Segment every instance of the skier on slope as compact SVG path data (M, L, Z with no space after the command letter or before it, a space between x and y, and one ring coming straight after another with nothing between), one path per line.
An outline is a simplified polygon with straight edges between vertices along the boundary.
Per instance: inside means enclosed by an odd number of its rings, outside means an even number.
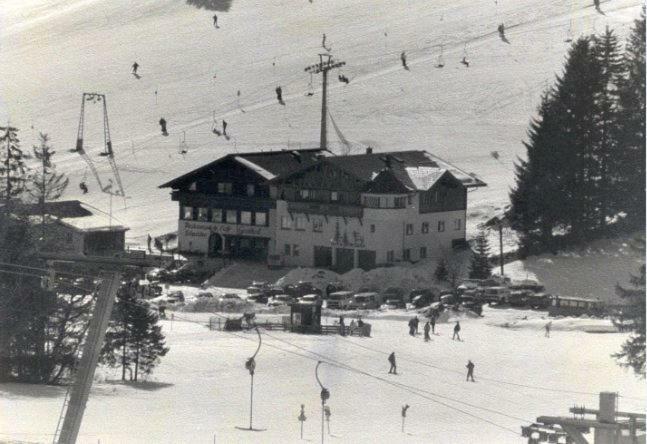
M600 6L600 0L594 0L594 6L597 12L602 13Z
M223 119L222 126L222 132L224 136L227 136L226 130L227 126L227 122Z
M135 61L132 66L132 72L135 76L137 73L138 67L139 67L138 63Z
M550 322L546 323L544 327L545 331L545 337L550 338L550 332L552 325L552 321L548 321Z
M409 334L412 336L415 336L415 325L414 320L415 319L411 318L408 323L409 330Z
M83 181L79 183L79 188L82 190L83 194L87 194L89 190L88 189L87 185L86 185L85 181Z
M468 360L468 364L466 366L467 370L467 374L466 381L470 381L470 377L472 382L475 382L473 374L474 368L475 367L474 362L473 364L471 360Z
M213 20L213 24L216 29L220 28L219 27L217 21L218 23L218 16L215 14L214 13Z
M275 90L278 102L282 105L286 105L285 104L282 97L282 88L279 86L277 86Z
M397 370L395 354L393 351L389 356L388 359L390 366L389 374L397 374Z
M459 333L461 329L459 321L456 321L456 323L454 327L454 331L453 335L452 340L455 340L457 337L460 342L461 340Z
M430 329L431 331L430 321L427 321L424 326L424 338L425 342L429 342L431 338L430 337Z
M405 51L403 51L400 56L402 65L405 70L409 70L409 68L407 64L407 57Z
M431 317L430 321L432 334L435 334L436 317L436 313L434 312Z
M166 128L167 123L165 119L163 117L159 120L159 124L161 128L162 135L167 136L168 136L167 127Z

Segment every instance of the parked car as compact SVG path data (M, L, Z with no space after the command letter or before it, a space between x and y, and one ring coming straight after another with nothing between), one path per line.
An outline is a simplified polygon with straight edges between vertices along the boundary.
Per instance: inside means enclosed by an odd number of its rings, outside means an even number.
M326 307L330 309L348 309L353 299L353 293L349 291L340 291L329 294L326 299Z
M481 290L478 296L481 301L484 302L500 304L505 304L509 303L510 294L510 290L506 287L502 286L494 286L492 287L486 287Z
M392 298L384 300L386 301L381 305L380 309L397 309L406 308L406 304L405 303L402 299L396 298Z
M321 302L321 298L319 295L315 294L308 294L310 295L305 295L299 298L298 297L297 303L302 304L313 305L320 304Z
M288 285L283 288L284 293L296 298L303 296L307 294L322 294L321 290L317 288L310 282L304 281L300 281L299 283L293 284Z
M224 303L231 302L235 302L242 301L242 298L238 295L234 293L228 293L223 295L218 298L219 302Z
M181 291L173 291L168 293L167 299L175 299L180 302L184 303L185 302L185 298L183 292Z
M291 304L293 300L289 295L285 294L280 294L275 296L274 296L268 301L267 305L270 307L274 307L287 306Z
M332 282L327 285L325 290L325 294L328 295L335 292L348 290L347 289L346 285L340 282Z
M269 300L268 296L264 293L253 293L248 295L247 300L252 302L266 304Z
M528 304L531 308L536 309L543 310L548 309L551 305L552 301L552 297L550 294L542 293L533 293L528 299Z
M199 298L214 298L214 295L210 292L199 292L196 297Z
M481 279L466 279L462 281L462 283L456 288L461 291L469 290L473 290L481 286L482 286L483 280Z
M437 299L435 294L432 289L413 289L409 294L409 300L412 308L421 308L430 304Z
M147 280L152 282L157 281L162 281L169 277L169 271L163 268L153 268L153 269L147 272L145 276Z
M379 294L375 292L362 292L354 295L351 302L349 306L350 309L360 309L364 310L369 309L377 309L381 304L381 299Z
M526 279L527 280L514 281L509 284L508 287L511 291L529 291L535 293L540 293L545 291L545 287L537 282L536 280Z

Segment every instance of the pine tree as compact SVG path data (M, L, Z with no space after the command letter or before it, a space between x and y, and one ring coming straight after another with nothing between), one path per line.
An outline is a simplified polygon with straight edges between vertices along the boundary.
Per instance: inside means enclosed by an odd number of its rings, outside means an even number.
M597 164L593 149L598 139L597 123L598 119L598 109L596 100L601 87L601 70L594 53L591 38L583 36L574 42L569 52L563 75L557 78L555 95L556 101L555 117L558 121L558 131L555 138L558 144L555 150L559 160L559 171L562 176L559 203L566 227L574 239L579 240L589 239L591 231L596 228L599 219L597 202L595 201Z
M149 374L159 361L159 357L163 356L170 350L165 346L164 337L158 324L159 319L158 315L150 310L146 304L136 298L136 293L133 286L127 285L119 290L117 302L113 314L113 318L108 329L101 355L101 361L111 366L122 366L122 380L126 381L126 371L129 371L131 380L137 381L140 373Z
M47 134L39 133L40 144L33 147L33 152L34 158L40 162L40 170L33 175L30 181L30 186L29 193L37 202L42 203L60 198L69 184L69 180L64 173L56 173L52 158L55 153L49 143L49 138Z
M636 20L633 29L626 46L623 62L626 74L617 78L618 98L618 119L615 136L618 146L618 161L614 166L617 172L619 205L621 210L627 213L627 219L631 226L643 229L645 225L645 177L645 111L646 91L645 76L645 10L643 9L640 19Z
M0 196L5 203L9 203L10 200L22 195L26 188L27 180L27 173L28 169L24 161L29 157L20 149L20 142L17 136L18 129L10 126L5 127L0 127L0 132L4 132L0 137Z
M598 210L598 228L603 231L605 230L609 219L613 218L617 213L619 209L615 202L618 192L616 184L617 180L613 165L617 156L617 144L614 136L617 132L617 95L616 84L618 76L622 75L623 67L618 40L614 33L607 27L603 34L594 38L593 54L600 70L600 85L596 96L597 116L596 127L597 133L592 148L596 169L592 174L594 185L593 201Z
M624 323L630 320L632 327L632 334L628 340L623 344L620 352L614 355L619 361L621 365L631 367L637 375L645 377L645 351L646 343L645 339L646 331L646 322L645 315L646 311L645 272L645 265L642 265L639 276L632 275L630 279L631 287L624 287L618 284L616 287L616 291L619 296L627 301L628 305L624 308L621 316L617 316L615 320Z
M434 273L434 275L437 281L442 282L447 281L448 277L448 270L446 261L444 258L440 258Z
M475 240L475 247L472 253L469 276L472 279L488 279L491 275L491 265L489 261L489 247L488 240L484 231L480 231Z
M560 130L556 117L555 91L551 89L544 93L538 112L537 118L532 119L528 133L528 142L523 142L527 151L527 160L519 159L515 166L516 184L510 195L511 205L507 215L512 227L519 233L522 251L531 252L538 243L544 247L552 244L553 231L563 223L563 214L561 210L563 182L564 175L559 164L560 155L557 150L561 148L557 136Z

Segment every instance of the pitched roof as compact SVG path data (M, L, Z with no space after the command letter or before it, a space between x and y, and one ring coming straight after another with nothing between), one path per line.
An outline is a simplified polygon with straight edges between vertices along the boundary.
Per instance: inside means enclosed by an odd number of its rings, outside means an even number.
M398 152L383 152L332 157L328 157L323 161L331 164L366 183L370 183L377 179L384 181L384 175L380 173L387 169L392 176L400 182L406 190L427 190L446 174L450 175L468 188L485 186L487 185L474 175L467 172L444 160L425 151L400 151ZM283 179L279 177L275 180Z
M159 186L159 188L177 187L193 179L208 170L228 159L232 159L248 168L266 180L271 180L276 178L293 172L316 163L321 156L330 156L334 155L330 151L317 148L310 149L288 150L231 154L226 155Z
M46 220L57 222L76 230L85 232L92 231L127 231L128 229L106 213L77 200L71 200L67 201L45 202L45 210ZM39 221L41 213L41 204L21 204L18 208L18 212L28 216L35 221Z
M375 174L385 168L390 168L405 186L413 190L426 190L447 171L467 187L477 187L487 185L474 175L467 172L444 160L425 151L400 151L398 152L389 152L341 156L327 159L325 160L336 165L347 172L363 180L371 181Z

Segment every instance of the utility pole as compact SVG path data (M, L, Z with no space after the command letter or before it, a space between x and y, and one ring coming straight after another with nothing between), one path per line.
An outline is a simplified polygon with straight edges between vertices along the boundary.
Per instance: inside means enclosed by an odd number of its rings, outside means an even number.
M305 72L312 74L322 74L322 99L321 122L320 145L320 149L327 149L327 91L328 71L345 65L346 63L342 61L334 61L331 54L319 54L320 62L317 64L311 65L305 68Z

